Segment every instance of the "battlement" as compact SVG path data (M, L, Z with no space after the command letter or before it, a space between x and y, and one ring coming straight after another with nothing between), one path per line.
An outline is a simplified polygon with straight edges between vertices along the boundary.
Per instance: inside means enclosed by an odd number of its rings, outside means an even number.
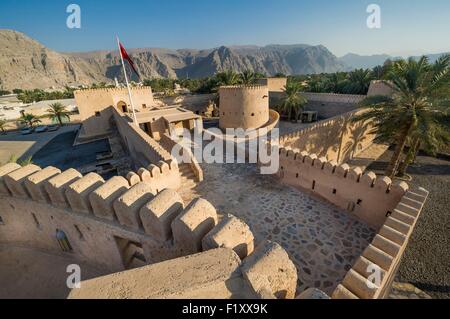
M174 171L178 174L178 167L174 159L167 162L160 162L156 165L152 164L147 168L140 168L138 173L130 172L126 178L117 176L107 181L95 173L90 173L84 176L74 169L69 169L63 172L53 167L41 168L33 164L22 167L16 164L7 164L0 169L0 195L30 200L60 208L114 222L123 227L145 232L141 218L138 211L134 210L134 216L130 217L130 213L139 201L151 200L161 195L164 190L170 193L175 200L177 196L170 192L164 182ZM154 234L146 232L149 236Z
M237 90L241 91L252 90L268 90L268 88L266 85L256 84L252 84L250 85L238 85L226 86L222 86L218 89L223 90L228 90L233 91Z
M75 96L76 95L80 95L89 93L89 94L101 92L108 93L119 93L125 91L127 91L127 88L119 88L115 87L113 88L93 88L79 89L74 91ZM148 90L152 91L151 87L147 86L142 86L144 87L131 87L132 92L135 93L139 94L140 92L148 94Z
M340 103L357 104L361 102L361 101L367 97L364 95L345 94L329 93L323 93L305 92L300 93L309 101L313 102L330 103Z
M420 188L413 191L407 191L390 216L388 217L371 243L357 260L342 282L332 294L332 299L379 299L386 298L389 293L389 288L392 284L404 253L429 194L425 189ZM370 278L377 269L380 274L380 282L375 282ZM371 285L366 284L370 281Z
M8 164L0 168L0 195L3 205L1 215L3 222L0 242L26 245L32 248L56 251L61 249L55 237L55 233L63 231L66 236L65 248L82 261L103 267L109 273L156 263L220 248L231 250L238 259L244 260L245 281L256 296L263 290L281 298L294 298L297 276L295 267L285 251L274 243L263 245L254 253L254 237L249 227L241 220L230 214L223 216L220 221L216 209L206 200L199 198L186 205L176 191L167 188L163 189L153 180L165 174L174 167L166 163L129 174L128 179L116 176L105 182L99 175L92 173L84 176L72 169L62 172L52 166L42 169L34 164L22 167L17 164ZM269 261L281 265L264 270Z
M328 128L336 124L346 121L358 113L358 111L353 111L345 114L334 117L329 119L314 123L307 127L291 133L284 135L280 137L280 143L284 143L290 140L298 138L319 129Z
M329 201L339 207L348 211L377 229L381 227L390 213L392 213L410 187L404 182L394 182L388 177L378 177L372 172L365 172L360 168L351 168L346 164L339 164L334 161L328 161L326 158L289 148L280 148L280 169L278 175L284 182L316 194Z
M280 137L280 146L304 150L310 153L314 153L321 157L325 157L329 160L333 160L339 163L346 162L372 145L376 134L371 120L365 121L353 122L352 118L365 110L358 110L349 112L329 119L312 124L307 127L292 133L284 135Z
M233 216L228 215L219 224L215 208L207 200L197 199L186 206L176 192L161 185L160 179L175 167L163 162L160 166L152 165L148 170L143 168L137 173L130 173L127 178L115 177L105 182L99 175L92 173L84 176L72 169L62 172L52 167L41 169L34 165L22 167L16 164L8 164L0 168L0 195L14 212L1 216L6 223L2 228L1 241L9 241L7 228L15 226L23 213L26 220L30 215L40 220L39 225L43 228L44 215L51 214L54 219L58 219L60 228L71 229L74 225L88 225L93 229L98 228L98 224L121 231L126 234L134 233L133 240L143 241L152 246L164 247L168 251L160 254L164 256L182 256L217 247L235 248L239 256L244 257L253 252L253 235L247 225ZM167 258L155 256L159 254L152 251L150 260L164 260ZM76 219L82 216L83 222L65 221L69 215ZM37 231L18 234L27 238ZM78 237L70 235L71 239ZM30 223L22 220L26 225ZM103 250L100 246L96 250ZM18 229L25 227L21 225Z

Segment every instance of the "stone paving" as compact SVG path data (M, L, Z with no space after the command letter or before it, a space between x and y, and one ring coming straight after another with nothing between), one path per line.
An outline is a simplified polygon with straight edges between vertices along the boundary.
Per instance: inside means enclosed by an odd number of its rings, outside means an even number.
M204 181L192 189L181 189L180 193L186 201L200 196L210 201L221 214L230 213L244 220L251 228L256 238L256 244L266 239L275 241L283 246L288 252L297 267L299 276L298 287L298 293L310 287L322 289L326 293L331 294L353 264L374 237L375 231L350 215L327 202L289 186L280 184L273 176L260 175L256 165L248 164L201 164L204 171Z

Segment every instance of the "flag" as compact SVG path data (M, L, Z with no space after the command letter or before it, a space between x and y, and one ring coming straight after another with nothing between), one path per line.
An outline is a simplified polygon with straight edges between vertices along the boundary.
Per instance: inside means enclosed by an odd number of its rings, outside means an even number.
M138 77L138 78L140 77L138 72L137 71L135 64L123 46L119 41L119 46L121 57L125 60L127 60L133 70Z

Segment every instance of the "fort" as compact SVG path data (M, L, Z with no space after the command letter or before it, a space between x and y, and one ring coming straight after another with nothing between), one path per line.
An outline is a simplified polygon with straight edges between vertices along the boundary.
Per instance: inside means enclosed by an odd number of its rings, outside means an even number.
M134 168L127 174L106 179L95 173L82 174L73 168L63 171L55 167L42 167L32 164L23 167L13 162L0 167L0 246L17 247L11 254L27 249L86 266L86 272L93 275L83 277L80 289L52 288L59 291L56 297L83 298L182 298L375 299L387 297L402 257L428 196L428 192L346 163L372 145L375 136L370 121L356 124L350 119L358 112L357 105L363 96L305 93L313 108L332 103L336 109L328 119L294 130L284 130L275 151L279 153L279 168L272 176L258 175L255 165L200 165L193 156L190 164L179 163L170 155L181 129L204 132L202 117L194 111L199 106L159 105L153 98L151 87L132 89L138 124L134 122L125 89L76 90L75 97L83 123L77 137L77 143L85 143L117 132ZM255 86L220 87L220 128L272 129L279 125L279 115L269 108L282 94L283 79L266 79ZM368 92L388 92L377 82ZM14 283L7 280L5 273L0 273L5 279L7 292L13 291ZM378 271L380 280L372 282L373 269Z

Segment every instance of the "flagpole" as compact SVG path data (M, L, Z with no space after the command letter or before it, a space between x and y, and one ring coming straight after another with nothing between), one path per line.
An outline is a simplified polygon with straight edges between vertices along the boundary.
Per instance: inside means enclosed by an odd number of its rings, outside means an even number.
M131 90L128 79L124 61L120 47L120 41L118 37L117 38L118 46L124 73L129 97L133 115L133 119L136 126L139 126L137 119L133 101L132 96Z

